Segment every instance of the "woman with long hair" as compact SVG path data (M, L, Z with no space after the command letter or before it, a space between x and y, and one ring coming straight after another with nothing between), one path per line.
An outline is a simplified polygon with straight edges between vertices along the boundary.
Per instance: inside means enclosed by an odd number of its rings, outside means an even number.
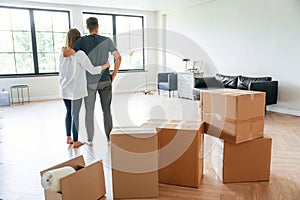
M79 113L81 106L83 97L88 96L87 89L86 74L85 70L92 74L99 74L105 69L110 67L108 62L102 66L98 66L94 67L87 56L83 51L79 51L75 52L73 49L75 41L81 36L80 32L76 29L70 29L67 34L66 41L66 46L62 48L62 53L60 56L59 72L60 92L67 110L65 119L65 123L67 139L67 144L73 144L73 148L79 147L85 143L78 141L79 119ZM63 57L63 52L67 52L73 51L73 54L67 57ZM73 140L71 136L71 131L72 131Z

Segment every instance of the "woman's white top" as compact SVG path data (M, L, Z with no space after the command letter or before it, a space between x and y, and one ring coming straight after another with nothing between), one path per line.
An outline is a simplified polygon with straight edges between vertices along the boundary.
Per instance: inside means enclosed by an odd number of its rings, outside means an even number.
M84 52L80 50L74 54L68 57L64 57L61 53L60 58L59 71L60 93L63 99L75 100L80 99L88 95L87 91L86 70L92 74L100 74L102 70L101 66L94 67L88 57Z

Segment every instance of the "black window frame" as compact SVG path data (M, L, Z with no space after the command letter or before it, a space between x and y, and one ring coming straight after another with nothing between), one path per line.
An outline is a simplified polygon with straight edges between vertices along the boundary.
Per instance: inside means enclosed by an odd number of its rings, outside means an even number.
M145 65L145 46L144 29L144 16L140 15L119 14L110 13L92 12L82 12L82 14L97 15L107 15L112 16L113 37L112 39L116 47L117 47L116 30L116 18L117 16L132 17L138 17L142 19L142 45L143 43L142 52L143 53L142 58L143 68L141 69L119 69L118 73L119 72L123 73L132 72L146 72ZM114 69L110 69L111 73L113 70ZM84 22L83 22L84 24L86 23Z
M33 59L34 67L33 65L34 71L34 73L18 74L0 74L0 78L11 78L30 77L49 76L56 76L60 73L58 72L51 72L41 73L39 72L38 57L37 47L36 36L34 20L34 11L42 11L59 12L63 12L68 14L69 27L68 27L70 30L71 26L71 20L70 11L68 10L62 10L48 9L38 8L22 7L4 6L0 5L0 8L14 9L27 10L29 11L30 24L32 44L32 49Z

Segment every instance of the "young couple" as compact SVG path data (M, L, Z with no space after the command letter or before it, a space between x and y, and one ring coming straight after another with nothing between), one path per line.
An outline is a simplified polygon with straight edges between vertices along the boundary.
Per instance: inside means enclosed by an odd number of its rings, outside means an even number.
M108 144L110 141L110 133L112 129L111 103L112 97L112 83L119 69L121 61L121 56L110 38L98 35L98 29L99 27L97 18L91 17L85 21L90 34L86 36L80 37L80 32L76 29L70 29L66 38L66 46L62 50L62 54L60 57L60 64L59 69L61 94L67 110L65 121L67 140L67 144L73 144L74 148L79 147L85 143L78 141L79 119L79 113L83 97L86 111L85 122L88 138L87 144L92 145L94 134L94 113L96 94L98 92L100 99L103 113L104 127ZM115 57L115 61L113 73L110 74L108 61L109 53L110 53ZM73 140L71 135L72 130Z

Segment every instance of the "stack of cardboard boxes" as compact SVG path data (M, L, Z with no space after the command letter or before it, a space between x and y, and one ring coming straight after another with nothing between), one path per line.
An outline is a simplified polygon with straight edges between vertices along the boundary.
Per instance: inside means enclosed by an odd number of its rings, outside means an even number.
M270 173L271 151L271 147L272 139L264 134L265 95L265 93L261 92L248 91L231 89L219 89L215 90L201 91L201 105L202 109L201 114L205 129L205 133L215 137L215 147L212 151L212 166L220 178L225 183L234 182L257 181L262 181L269 180Z
M270 172L271 150L272 139L264 134L265 93L230 89L220 89L201 92L202 121L190 121L150 119L140 127L126 127L114 128L111 134L111 154L113 194L114 198L158 198L158 183L162 183L192 187L199 187L203 175L204 133L208 134L214 140L215 146L212 151L212 167L224 183L251 181L262 181L269 180ZM41 174L48 170L54 169L65 166L71 166L77 169L75 173L61 179L62 192L56 193L45 190L45 199L98 199L106 194L102 161L99 161L86 167L82 155L64 163L42 171ZM93 189L89 188L91 184Z

